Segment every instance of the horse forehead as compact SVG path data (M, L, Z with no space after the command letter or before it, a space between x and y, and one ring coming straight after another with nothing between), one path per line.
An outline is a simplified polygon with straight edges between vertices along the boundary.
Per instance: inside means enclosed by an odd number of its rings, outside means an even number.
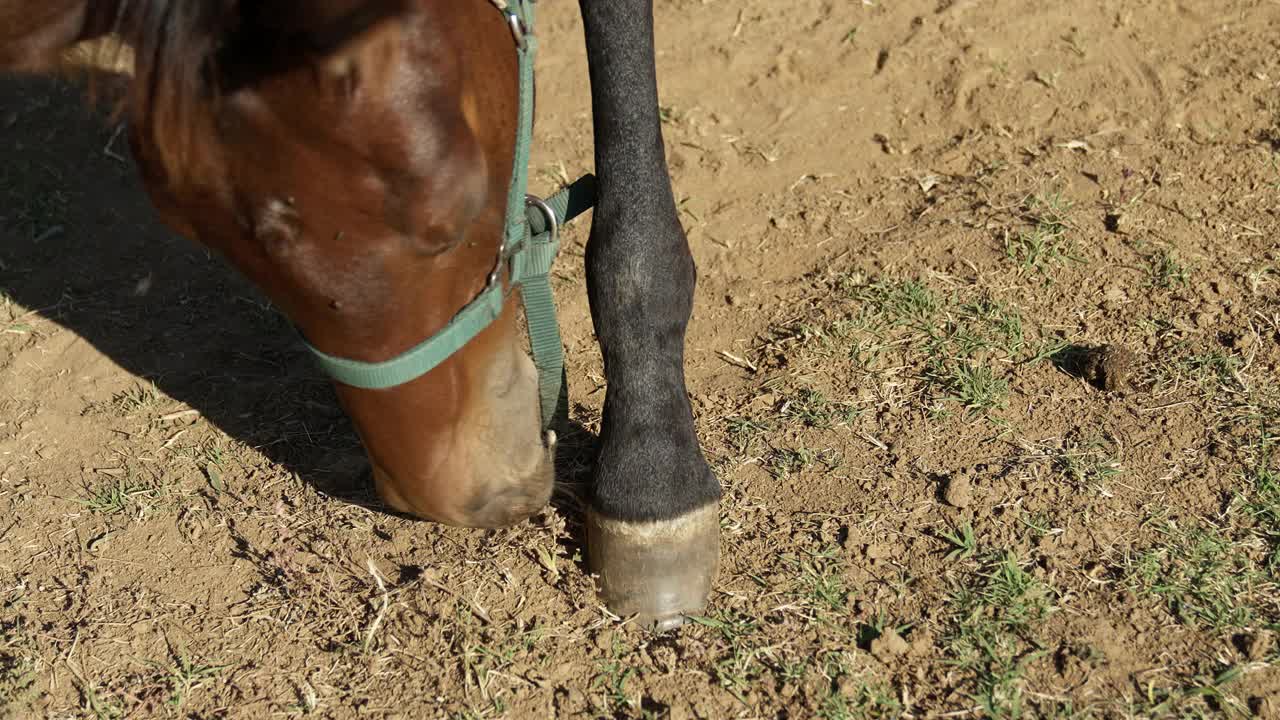
M249 129L247 138L276 145L265 149L283 159L301 157L295 153L319 152L325 158L366 162L370 169L385 170L399 176L409 173L428 175L442 156L449 155L458 138L459 120L474 133L479 121L475 98L467 91L451 102L431 84L414 75L409 61L403 63L405 76L382 96L359 97L348 102L336 102L306 76L295 76L261 87L242 90L228 97L219 114L222 140L234 142L241 129Z

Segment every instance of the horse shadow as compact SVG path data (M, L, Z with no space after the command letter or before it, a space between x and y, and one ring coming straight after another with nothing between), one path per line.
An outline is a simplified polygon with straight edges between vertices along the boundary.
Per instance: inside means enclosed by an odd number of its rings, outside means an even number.
M157 218L132 162L120 126L86 101L83 87L50 78L0 77L0 294L70 330L127 371L170 398L198 411L213 426L314 486L322 494L386 513L374 492L363 450L327 379L315 368L293 328L259 292L215 254L169 231ZM580 424L570 422L557 449L557 489L552 503L577 521L597 438Z

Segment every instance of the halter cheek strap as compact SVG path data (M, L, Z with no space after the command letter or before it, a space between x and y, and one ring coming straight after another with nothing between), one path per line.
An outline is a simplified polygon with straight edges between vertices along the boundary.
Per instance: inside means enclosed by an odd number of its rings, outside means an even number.
M418 379L442 363L497 319L512 288L520 287L529 331L533 359L538 372L541 415L544 430L567 413L567 397L564 379L563 349L549 276L559 245L558 228L592 206L595 198L595 176L587 175L544 201L526 193L533 120L533 68L537 39L533 32L533 0L493 0L506 17L516 43L519 62L519 111L513 170L509 187L503 242L484 289L435 334L396 357L380 362L366 362L328 355L303 340L325 372L337 382L363 389L388 389ZM509 289L503 286L504 265L509 279Z

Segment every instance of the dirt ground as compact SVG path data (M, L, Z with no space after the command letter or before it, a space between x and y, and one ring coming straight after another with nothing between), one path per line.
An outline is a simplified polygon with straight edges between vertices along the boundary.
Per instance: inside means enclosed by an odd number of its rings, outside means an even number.
M722 572L705 618L657 638L619 624L596 603L583 563L578 510L605 385L589 321L581 262L587 222L572 228L557 272L577 433L566 439L555 506L526 524L496 533L448 529L380 512L352 431L283 320L218 260L158 226L111 126L87 113L73 87L6 78L0 95L0 717L804 718L915 717L1280 717L1280 129L1280 5L1274 0L1112 0L1051 4L1020 0L797 0L793 2L657 1L659 65L671 170L701 277L688 343L689 381L705 449L724 484ZM543 4L535 189L591 168L587 75L575 3Z

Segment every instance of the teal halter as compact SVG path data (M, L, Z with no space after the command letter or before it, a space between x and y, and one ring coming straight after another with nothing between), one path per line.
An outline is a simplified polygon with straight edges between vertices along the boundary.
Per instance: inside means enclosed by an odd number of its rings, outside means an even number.
M526 194L533 119L533 64L537 41L533 31L533 0L494 1L506 17L517 45L519 73L519 115L513 171L508 194L504 236L496 262L484 289L455 315L445 327L421 343L391 359L380 362L365 362L328 355L304 341L323 369L336 382L364 389L387 389L415 380L441 364L497 319L509 294L503 283L503 266L508 269L510 289L521 288L535 366L538 372L542 423L544 429L568 410L564 380L563 348L548 275L559 248L558 227L593 206L595 194L594 176L587 175L545 201Z

